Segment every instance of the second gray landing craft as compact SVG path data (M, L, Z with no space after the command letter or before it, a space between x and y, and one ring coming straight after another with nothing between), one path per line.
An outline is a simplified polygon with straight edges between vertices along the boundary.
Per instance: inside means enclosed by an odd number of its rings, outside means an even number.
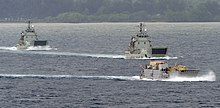
M17 49L26 49L31 46L35 47L42 46L46 46L48 42L46 41L48 40L39 40L36 32L35 31L34 27L30 25L32 24L31 23L29 20L28 25L28 26L26 30L21 32L19 40L17 46L16 44Z
M147 33L146 29L143 28L143 23L140 23L139 29L140 29L138 33L134 36L132 36L132 37L129 44L128 48L125 52L125 58L128 59L139 59L143 58L160 57L165 57L167 53L167 48L165 47L161 47L159 48L153 47L149 38L150 38L148 34Z

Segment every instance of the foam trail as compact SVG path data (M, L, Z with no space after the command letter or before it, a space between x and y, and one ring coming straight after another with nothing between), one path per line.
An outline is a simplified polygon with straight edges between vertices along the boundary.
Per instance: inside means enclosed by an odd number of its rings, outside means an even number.
M34 46L36 47L31 46L26 49L23 50L34 51L40 51L45 50L43 51L53 50L57 50L57 48L53 48L49 46ZM18 50L17 47L13 46L14 47L6 47L2 46L1 48L0 46L0 50L7 50L14 51Z
M191 78L187 77L180 77L178 76L168 79L162 81L172 81L177 82L192 81L216 81L216 77L214 72L213 71L209 71L208 73L201 76L195 77L189 77Z
M83 53L79 53L65 52L53 52L49 51L51 52L39 51L37 52L30 52L28 53L37 54L52 55L57 55L72 56L78 56L87 57L102 58L119 58L123 59L126 57L124 55L120 55L106 54L95 54Z
M25 50L32 51L43 51L41 50L45 51L52 50L57 50L57 48L53 48L49 46L31 46L29 47Z
M171 59L175 60L173 59L178 59L178 57L173 57L167 56L165 57L154 57L146 58L148 57L138 58L134 58L132 59L137 59L150 60L162 60L160 59L165 60L173 60Z
M125 55L109 54L99 54L85 53L81 53L65 52L50 52L52 51L48 52L44 52L46 51L42 52L38 51L39 52L29 52L33 54L38 54L53 55L58 55L73 56L77 56L86 57L101 58L106 58L121 59L126 59L126 56ZM160 59L170 60L168 59L177 59L177 57L172 57L166 56L168 57L157 57L145 58L147 57L141 58L134 58L137 59L149 60L153 59L153 60L157 59L161 60Z
M115 80L140 80L135 78L136 77L130 76L82 76L79 78L83 78L96 79L102 79Z
M82 76L66 75L44 75L28 74L0 74L0 78L71 78L86 79L98 79L113 80L142 80L144 79L140 79L140 77L138 76ZM146 81L156 81L158 80L146 79L145 80Z
M66 75L43 75L27 74L0 74L0 77L5 78L72 78L87 79L100 79L115 80L140 80L136 78L137 77L129 76L82 76Z
M216 81L216 78L214 72L210 71L208 74L198 77L191 78L181 77L176 77L168 79L162 79L164 80L158 79L140 79L140 77L138 76L83 76L67 75L44 75L28 74L0 74L0 78L69 78L86 79L95 79L112 80L118 80L135 81L133 80L142 81L160 81L177 82L184 82L189 81L187 82L198 81Z
M124 55L120 55L106 54L79 54L82 56L94 57L99 58L123 58L124 60L125 56ZM75 53L75 54L79 55L76 53Z
M72 76L70 75L42 75L28 74L0 74L0 77L13 78L68 78Z
M78 56L87 57L102 58L110 58L125 59L125 56L124 55L108 54L97 54L81 53L66 52L62 52L50 51L51 50L57 50L57 48L52 48L49 46L44 46L32 47L32 46L28 48L29 49L25 49L28 51L20 50L19 50L15 47L0 47L1 52L8 52L10 51L12 53L18 53L31 54L35 54L50 55L57 55L72 56Z
M18 49L15 47L0 47L0 50L10 50L14 51Z

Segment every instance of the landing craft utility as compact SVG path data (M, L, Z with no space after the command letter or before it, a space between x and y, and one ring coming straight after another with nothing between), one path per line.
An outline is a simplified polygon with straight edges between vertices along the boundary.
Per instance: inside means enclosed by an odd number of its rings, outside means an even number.
M173 66L168 67L168 60L166 59L154 59L150 60L150 63L145 65L141 66L143 69L142 73L141 71L140 79L146 78L147 79L157 79L155 80L166 79L172 77L178 76L179 77L196 77L198 74L199 70L195 69L187 69L187 67L182 65L177 65L177 64Z
M16 44L17 49L26 49L31 46L36 47L41 46L45 46L49 43L45 40L38 40L38 37L36 32L35 31L34 27L30 25L32 24L31 23L29 20L28 25L28 26L26 30L21 32L20 35L20 36L17 46Z
M148 34L147 33L146 29L143 28L143 23L140 23L139 29L140 28L139 32L134 36L133 35L129 44L128 49L129 50L125 51L125 55L126 59L139 59L143 58L160 57L165 57L165 56L167 52L167 48L166 47L162 48L164 47L159 48L153 47L149 38L150 38Z

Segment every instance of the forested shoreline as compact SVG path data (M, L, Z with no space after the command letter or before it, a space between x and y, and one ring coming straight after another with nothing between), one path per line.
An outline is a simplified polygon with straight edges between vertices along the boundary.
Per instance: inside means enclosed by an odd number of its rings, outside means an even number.
M13 22L27 20L27 19L34 20L42 22L61 22L66 23L89 22L123 22L146 21L152 21L181 22L197 22L220 21L220 0L0 0L0 22Z

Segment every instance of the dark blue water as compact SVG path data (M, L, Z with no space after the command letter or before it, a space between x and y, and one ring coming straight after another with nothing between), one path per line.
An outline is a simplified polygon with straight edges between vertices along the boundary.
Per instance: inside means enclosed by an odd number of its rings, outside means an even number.
M141 70L140 65L148 62L144 60L133 60L102 58L97 58L76 56L82 54L107 54L113 57L115 55L122 55L126 49L131 36L137 32L137 27L138 23L101 23L79 24L62 24L40 23L34 24L40 39L48 39L50 46L55 50L41 51L23 51L13 50L18 40L19 33L26 28L26 24L14 23L8 24L3 23L0 26L1 33L0 38L0 102L1 107L79 107L120 107L124 108L131 107L156 107L154 108L163 107L175 108L178 107L190 107L194 108L202 107L206 108L211 107L215 108L220 107L220 80L219 82L220 71L219 67L220 61L220 23L145 23L154 46L167 46L169 55L174 56L183 57L177 62L192 68L196 68L200 69L200 77L194 78L177 78L166 81L159 81L139 80L138 76ZM174 64L177 61L169 61Z

